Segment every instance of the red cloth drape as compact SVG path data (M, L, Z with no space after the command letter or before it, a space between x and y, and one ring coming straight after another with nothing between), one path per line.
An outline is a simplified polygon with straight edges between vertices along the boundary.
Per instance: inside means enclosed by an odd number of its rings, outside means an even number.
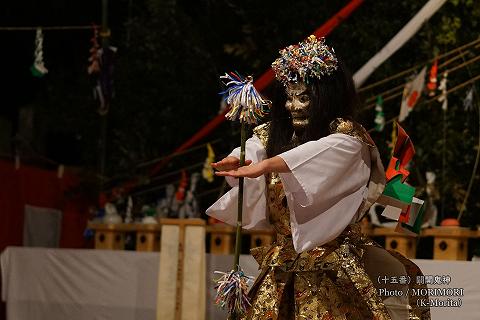
M0 160L0 253L6 246L22 246L23 239L24 205L28 205L58 209L63 212L60 242L60 247L67 248L85 248L85 242L83 235L88 217L88 208L90 201L84 194L72 192L72 188L76 187L79 183L78 177L66 170L62 178L58 178L56 171L46 170L30 166L21 165L19 169L15 169L14 164L10 162ZM0 301L0 319L5 319L5 304ZM0 290L2 285L0 280Z
M6 161L0 161L0 252L7 246L21 246L23 242L24 205L28 205L58 209L63 212L62 221L62 230L60 242L60 247L79 248L84 246L83 234L86 224L89 201L85 195L68 191L78 185L79 178L75 175L66 170L63 176L59 178L56 171L42 169L31 166L21 165L19 169L15 169L14 164Z

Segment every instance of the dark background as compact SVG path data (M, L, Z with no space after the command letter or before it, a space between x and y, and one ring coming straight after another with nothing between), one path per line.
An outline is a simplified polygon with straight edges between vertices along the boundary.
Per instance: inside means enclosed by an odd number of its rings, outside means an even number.
M280 0L208 1L110 0L109 25L112 31L111 44L118 48L114 69L115 95L107 120L106 170L104 187L109 189L133 178L144 179L146 183L135 190L140 201L148 202L161 196L163 185L180 179L179 169L197 164L189 173L199 171L207 153L204 147L172 160L155 179L145 180L151 167L142 163L166 156L218 113L220 84L218 78L226 71L235 70L258 77L268 68L280 48L302 40L343 7L349 1L292 1ZM0 121L0 154L9 160L16 151L24 161L43 167L54 168L58 163L83 168L88 191L98 192L100 118L97 112L98 104L92 97L92 79L86 74L92 30L48 31L44 31L44 60L49 73L41 79L31 77L29 69L33 61L35 31L0 31L1 50ZM445 216L456 216L463 200L472 171L478 143L478 111L464 112L462 102L468 87L449 96L449 109L446 120L447 130L446 167L442 168L443 145L442 114L439 102L420 106L414 110L403 124L415 142L417 154L411 176L411 183L422 190L425 172L432 171L437 174L437 185L445 201L437 203ZM369 79L367 84L411 67L477 38L479 33L480 13L479 0L451 0L431 18L413 38L378 69ZM422 6L425 1L406 0L402 1L367 1L328 36L328 41L345 60L353 73L386 44ZM101 24L101 0L63 1L59 0L41 1L26 0L19 2L3 2L0 6L0 26L63 26ZM227 153L239 141L238 130L229 123L225 122L201 142L215 141L214 148L218 157ZM477 172L463 224L470 226L476 224L480 215L479 176ZM199 186L199 202L204 210L219 194L220 178L211 184L202 181ZM449 88L480 73L478 62L456 72L449 77ZM388 159L387 141L390 137L391 125L382 132L373 134L384 160ZM360 96L362 101L406 81L405 76ZM399 114L399 98L384 104L386 120ZM374 110L359 113L360 119L366 128L373 127ZM478 47L467 54L468 59L480 53Z

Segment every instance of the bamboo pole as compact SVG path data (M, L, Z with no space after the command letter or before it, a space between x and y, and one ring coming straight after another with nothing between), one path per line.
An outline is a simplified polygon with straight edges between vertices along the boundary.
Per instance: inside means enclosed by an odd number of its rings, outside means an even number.
M107 117L108 112L104 114L100 114L100 134L98 143L99 153L99 171L101 179L100 180L100 192L102 192L104 188L105 180L106 152L107 142L107 124L108 126ZM109 44L110 31L108 25L108 0L102 0L102 21L100 35L104 56Z
M245 178L241 177L239 179L238 204L238 211L236 229L235 255L234 258L234 270L239 271L239 260L241 249L241 237L243 209L244 179ZM239 165L244 167L245 161L245 156L246 134L246 126L245 122L241 122L241 141L240 160Z

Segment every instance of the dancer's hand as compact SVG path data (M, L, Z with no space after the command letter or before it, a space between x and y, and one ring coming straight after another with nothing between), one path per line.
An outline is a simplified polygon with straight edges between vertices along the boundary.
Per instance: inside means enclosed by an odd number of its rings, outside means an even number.
M220 171L214 173L218 176L228 176L237 178L241 177L256 178L264 174L272 172L282 173L291 172L284 160L280 156L275 156L275 157L263 160L258 163L252 164L251 165L252 161L248 160L246 161L245 166L239 167L239 159L235 157L228 157L217 163L213 167Z
M237 178L241 177L256 178L266 173L266 170L265 161L261 161L260 163L246 165L246 166L239 167L231 170L224 170L216 172L214 173L218 176L228 176Z
M229 156L218 162L212 163L211 162L211 166L215 169L219 171L228 171L238 169L240 166L240 159L236 157L232 156ZM250 160L246 160L245 163L246 166L250 165L253 162Z

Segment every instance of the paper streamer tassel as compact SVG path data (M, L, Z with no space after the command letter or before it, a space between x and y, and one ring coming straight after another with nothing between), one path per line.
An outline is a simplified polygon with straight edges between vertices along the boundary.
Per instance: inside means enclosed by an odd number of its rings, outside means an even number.
M219 78L223 79L227 89L219 94L225 94L224 98L230 109L225 116L228 120L235 121L245 122L249 124L257 124L261 118L265 116L268 112L268 107L271 102L262 98L253 85L253 79L251 76L244 78L238 74L231 72L230 74L226 74Z
M246 276L239 266L238 272L233 270L228 273L217 271L214 272L221 275L220 279L215 280L216 284L215 288L216 290L215 304L223 309L227 309L229 315L235 314L236 315L241 316L245 315L250 305L251 305L247 294L248 292L248 287L249 283L253 282L253 277Z

